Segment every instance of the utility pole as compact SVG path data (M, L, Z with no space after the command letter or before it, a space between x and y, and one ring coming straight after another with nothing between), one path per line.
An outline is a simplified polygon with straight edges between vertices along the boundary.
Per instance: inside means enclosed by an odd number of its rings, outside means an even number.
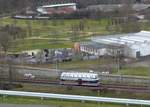
M58 73L59 60L59 57L58 59L59 56L57 56L62 54L62 52L56 50L55 52L56 60L56 72Z

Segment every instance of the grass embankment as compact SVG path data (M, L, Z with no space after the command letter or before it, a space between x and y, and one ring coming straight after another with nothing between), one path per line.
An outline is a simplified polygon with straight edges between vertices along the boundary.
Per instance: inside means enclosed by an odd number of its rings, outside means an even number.
M68 48L72 47L74 43L71 38L77 38L77 41L83 41L88 40L88 38L94 35L104 35L116 33L117 33L121 32L115 28L109 31L108 32L107 28L109 21L108 19L90 20L92 19L78 19L68 20L70 19L62 20L25 20L6 18L2 18L4 19L0 19L0 24L3 25L14 24L22 28L26 31L27 34L25 40L14 41L18 43L17 44L13 50L14 51L18 51L34 49L54 48L64 48L68 47ZM76 36L72 36L72 26L75 25L80 25L80 23L81 21L84 25L84 30L82 31L78 31L76 32ZM144 30L150 30L149 22L141 22L140 25L141 29ZM31 34L29 34L29 27L31 30L30 29Z
M68 62L60 62L57 64L58 68L58 69L73 70L84 70L86 71L91 69L92 70L98 71L102 71L101 69L105 67L105 64L109 64L111 61L109 60L101 59L98 59L94 60L84 60L86 61L80 60L76 60ZM50 68L51 70L51 68L55 69L56 67L56 63L52 63L54 64L45 64L39 65L41 64L37 65L29 65L27 66L39 67L46 68Z
M84 95L97 96L108 97L125 98L142 99L149 99L150 97L150 95L148 94L135 93L131 93L123 92L125 93L118 92L112 91L114 92L107 92L109 91L101 92L93 91L82 88L76 88L70 89L72 90L63 87L53 86L43 86L39 87L39 85L34 85L24 84L24 88L18 89L15 90L28 91L43 92L50 93L54 93L69 94ZM64 100L56 99L47 99L41 100L40 98L26 97L10 97L8 96L4 98L5 97L0 96L0 103L4 103L25 104L35 104L48 105L52 105L62 107L84 107L104 107L127 107L124 104L120 105L109 103L105 103L87 102L87 101L83 103L79 101ZM133 105L129 105L129 107L139 107L141 106ZM147 106L142 106L145 107Z
M14 24L26 30L27 34L25 39L24 40L14 41L18 43L17 44L14 49L16 51L28 50L33 49L56 48L64 48L69 47L69 48L73 46L73 43L71 38L73 38L71 31L73 25L79 25L81 20L75 20L77 19L71 20L22 20L18 19L4 18L5 19L0 19L0 21L1 25ZM85 40L89 37L93 36L93 34L102 35L111 33L107 31L106 30L106 26L108 22L108 20L104 19L98 20L94 20L86 19L81 21L85 22L84 23L84 27L85 26L83 31L78 31L76 35L77 40L80 41ZM31 30L31 36L29 33L29 27Z
M148 67L142 67L138 66L140 67L126 67L122 69L118 70L120 71L114 70L114 74L128 75L135 76L150 76L150 68Z
M75 87L70 88L72 87L67 88L69 87L59 86L49 86L51 85L42 86L30 84L23 84L24 87L22 88L15 89L13 90L26 91L41 92L52 93L67 94L79 95L92 96L97 96L108 97L121 98L125 98L140 99L150 99L150 94L148 93L135 93L133 92L134 93L119 91L112 91L104 90L100 91L100 92L95 90L89 89L82 87L83 88Z
M120 105L105 103L99 103L89 102L85 102L83 103L78 101L64 100L60 100L56 99L56 100L51 99L47 99L41 100L40 98L36 98L22 97L5 97L7 98L0 97L0 103L20 104L31 104L46 105L52 106L65 107L126 107L126 105ZM141 107L141 106L134 105L134 106L133 105L129 105L129 107L137 107ZM143 106L142 107L146 107L147 106Z

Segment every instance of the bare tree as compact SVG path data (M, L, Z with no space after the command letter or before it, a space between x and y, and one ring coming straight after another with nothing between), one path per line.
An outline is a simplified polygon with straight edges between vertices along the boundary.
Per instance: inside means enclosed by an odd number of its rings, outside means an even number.
M31 37L32 35L32 22L29 20L26 21L27 26L28 36Z
M12 38L14 40L19 39L23 39L26 35L25 30L20 27L13 25L7 25L1 28L1 30L5 32L9 32L8 33Z
M0 45L2 49L5 53L6 54L11 45L11 39L12 39L9 34L10 33L1 31L0 34Z
M72 25L71 26L71 33L70 37L71 35L71 39L73 42L77 42L79 38L79 26L75 24L74 24Z
M54 44L58 43L58 39L59 33L56 29L52 29L52 32L51 30L50 34L52 37L51 39L50 37L50 41L53 45Z
M3 52L4 50L4 61L3 61L5 65L7 63L6 56L7 56L7 52L10 47L10 43L11 39L9 34L6 32L0 31L0 46L2 50ZM3 86L3 81L1 81L1 86L3 89L4 84ZM3 71L3 69L7 69L5 67L1 66ZM1 72L4 74L2 70ZM3 75L0 76L3 77Z
M13 78L14 74L15 75L14 71L15 73L13 66L14 62L13 64L13 60L10 56L6 55L8 54L8 50L9 52L11 48L12 50L13 44L13 40L14 40L21 37L19 33L20 32L19 28L6 26L4 28L3 26L0 30L0 47L2 51L0 52L2 53L4 52L3 56L4 60L3 61L1 60L3 62L4 66L0 66L3 68L1 69L7 70L8 68L8 73L6 72L3 73L6 74L8 77L9 82L11 85ZM1 84L3 84L2 81ZM3 85L2 86L3 88Z

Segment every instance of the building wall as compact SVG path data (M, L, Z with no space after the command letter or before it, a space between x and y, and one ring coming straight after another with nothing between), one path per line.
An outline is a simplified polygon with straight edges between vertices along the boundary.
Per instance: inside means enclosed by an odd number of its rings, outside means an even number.
M135 44L130 46L131 45L125 45L124 47L118 48L113 48L113 45L112 48L109 48L105 47L107 48L102 48L96 49L82 45L80 47L80 51L83 52L93 55L100 56L107 55L112 56L116 56L118 55L118 51L120 52L119 54L124 55L126 57L136 58L144 56L150 55L150 50L149 46L150 48L150 43L143 43L139 44ZM140 56L136 56L139 54L140 52Z
M137 53L140 52L140 56L143 57L141 56L146 56L150 55L150 50L149 46L150 48L150 43L140 43L142 44L137 44L130 46L125 46L124 49L124 56L128 57L137 58Z
M82 45L81 47L80 45L80 51L83 52L93 55L99 56L103 56L103 55L107 54L107 49L105 48L96 49L87 47Z
M109 56L117 56L118 55L118 50L120 53L119 54L122 54L123 52L124 51L120 48L106 48L108 47L104 48L100 48L98 49L94 48L90 48L86 46L82 45L80 47L80 51L83 52L93 55L100 56L108 55Z

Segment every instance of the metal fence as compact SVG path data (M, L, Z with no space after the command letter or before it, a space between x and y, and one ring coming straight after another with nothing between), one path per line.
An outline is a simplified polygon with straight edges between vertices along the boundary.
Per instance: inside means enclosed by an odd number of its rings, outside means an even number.
M17 96L33 97L46 98L62 99L71 100L86 101L102 102L111 103L124 104L128 104L143 105L150 105L150 100L145 100L129 99L117 98L101 97L88 96L72 95L60 94L44 93L29 92L19 91L12 91L0 90L0 95L4 95Z

